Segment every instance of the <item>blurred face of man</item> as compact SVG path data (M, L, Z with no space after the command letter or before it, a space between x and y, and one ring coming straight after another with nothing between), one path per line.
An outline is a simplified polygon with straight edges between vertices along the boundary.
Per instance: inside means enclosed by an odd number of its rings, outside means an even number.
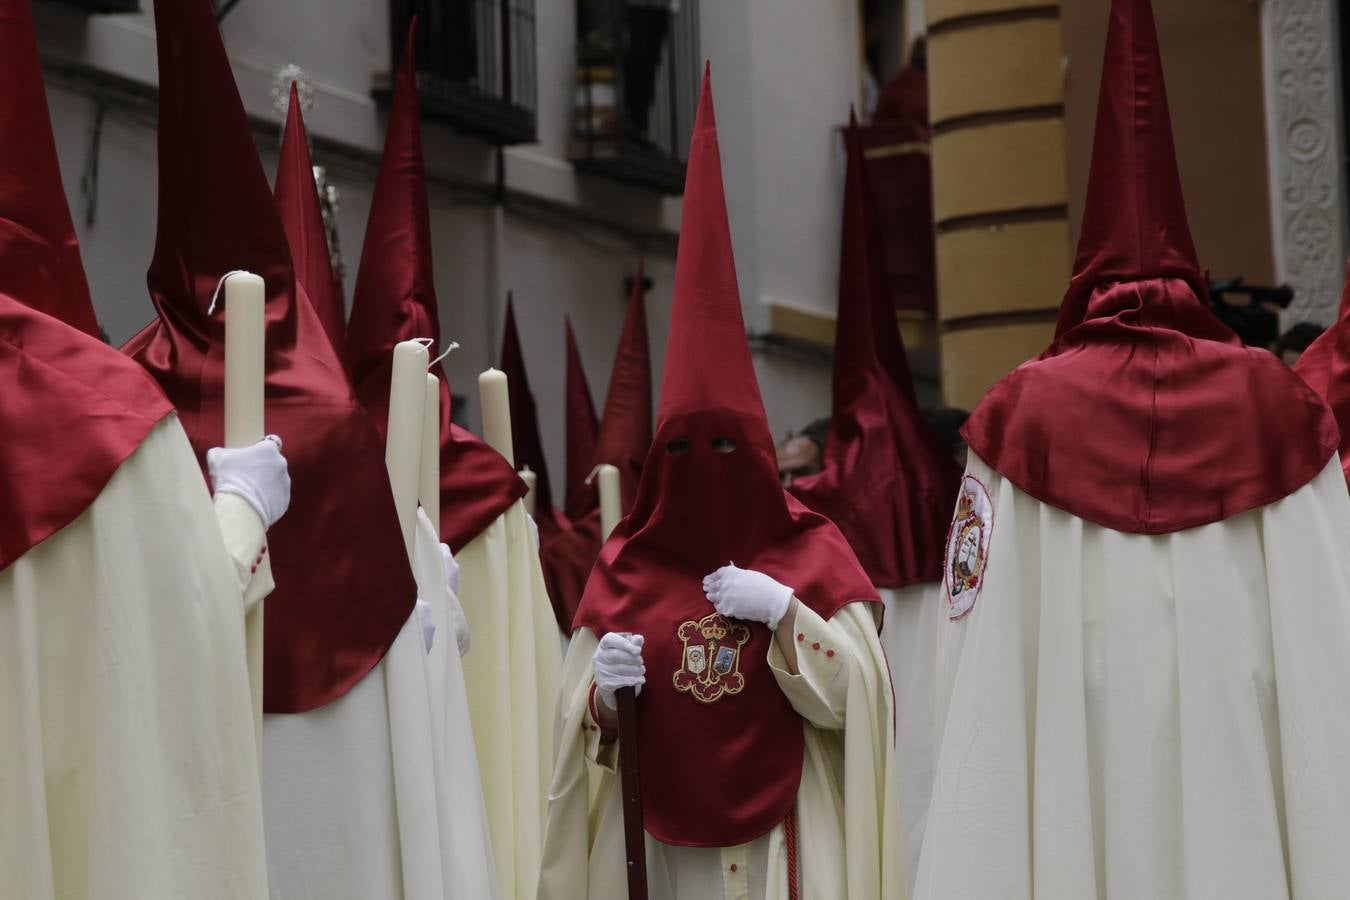
M784 486L790 486L795 479L821 471L822 462L820 449L812 439L803 435L796 435L788 438L776 447L777 464L781 480Z

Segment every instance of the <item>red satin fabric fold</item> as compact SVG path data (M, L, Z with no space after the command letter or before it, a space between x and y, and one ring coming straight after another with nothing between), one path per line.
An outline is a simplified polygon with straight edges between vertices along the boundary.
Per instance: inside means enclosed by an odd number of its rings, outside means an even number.
M432 357L441 353L439 316L434 286L430 224L420 133L413 41L416 20L412 23L398 76L379 174L377 178L346 335L346 357L359 397L383 435L386 424L393 349L401 341L422 338L432 339ZM501 455L451 420L451 395L443 366L439 362L430 368L441 384L441 538L457 553L527 492L527 487Z
M154 383L140 368L95 338L0 293L0 423L0 524L0 571L82 514L102 491L121 464L138 448L153 426L171 411L171 405Z
M265 278L265 428L283 437L293 487L288 512L268 533L275 589L267 600L264 658L264 711L295 714L320 707L342 696L380 661L412 611L417 593L384 467L382 443L369 417L357 402L342 365L302 287L295 282L285 237L207 0L179 0L154 6L161 78L159 144L159 234L147 282L159 317L122 348L150 373L172 401L201 463L208 449L223 444L224 328L222 311L207 312L221 275L240 267Z
M973 452L1030 496L1097 524L1129 533L1162 534L1216 522L1279 500L1311 481L1323 468L1339 442L1337 426L1325 404L1267 350L1241 347L1180 279L1151 279L1099 286L1091 295L1084 322L1069 331L1041 357L1020 367L993 388L965 425L964 434Z
M586 483L594 466L595 450L599 429L599 422L570 320L565 320L566 354L566 485L565 514L569 520L576 520L598 508L598 494L595 485Z
M333 269L326 231L296 85L292 83L286 123L280 151L274 189L274 198L288 242L297 281L302 285L334 349L340 356L345 346L345 325L341 287Z
M1293 370L1330 406L1340 429L1339 449L1342 468L1350 484L1350 265L1348 265L1346 284L1342 295L1338 320L1304 352Z
M961 472L920 415L887 287L880 238L870 201L869 170L865 168L861 137L855 122L844 135L848 151L833 381L833 409L821 473L797 480L788 490L809 507L829 517L841 529L875 585L894 589L941 579L945 536L955 504Z

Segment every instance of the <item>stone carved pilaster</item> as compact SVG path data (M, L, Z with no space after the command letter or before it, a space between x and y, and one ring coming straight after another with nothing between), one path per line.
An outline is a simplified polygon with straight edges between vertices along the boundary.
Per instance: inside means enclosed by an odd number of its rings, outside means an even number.
M1340 121L1335 16L1333 0L1262 0L1262 16L1274 250L1278 277L1295 288L1296 300L1286 315L1286 323L1308 319L1327 325L1335 319L1345 273L1345 188L1342 182L1342 130Z

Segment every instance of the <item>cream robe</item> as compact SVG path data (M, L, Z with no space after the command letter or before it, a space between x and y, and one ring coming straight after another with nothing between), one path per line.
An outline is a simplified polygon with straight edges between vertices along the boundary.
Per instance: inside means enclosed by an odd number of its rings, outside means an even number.
M218 519L198 464L175 414L156 425L83 515L0 572L0 897L27 900L136 900L168 898L265 900L267 890L256 743L245 649L244 613L271 589L264 567L243 593L264 538L263 525L246 503ZM251 555L231 561L225 545L256 548Z
M437 782L438 814L441 825L441 854L450 889L447 896L492 900L498 896L494 860L461 660L452 621L463 614L458 598L445 583L437 528L419 507L414 567L421 597L430 604L436 630L427 661Z
M896 900L904 896L903 836L897 814L897 770L893 751L893 713L884 657L871 612L865 604L851 603L827 622L801 604L791 628L805 637L798 649L798 670L791 671L774 641L767 657L777 684L803 719L805 754L796 807L800 897L836 900ZM589 627L575 631L563 674L558 755L550 795L549 818L538 900L610 900L626 896L626 870L621 798L614 743L603 741L587 705L593 678L591 659L598 641ZM651 900L788 900L787 848L782 825L747 845L728 848L687 848L663 844L646 837L649 888Z
M934 672L939 628L946 608L941 582L879 590L886 609L880 636L890 670L895 706L900 820L904 833L905 872L907 891L913 887L932 788L935 735L934 724L935 691Z
M462 755L467 745L462 681L457 679L458 655L451 661L441 652L456 645L450 627L439 628L430 658L415 614L410 616L382 661L344 696L320 709L297 715L268 715L264 722L264 797L269 875L273 900L447 900L464 897L494 898L480 797L476 791L476 760ZM448 624L449 602L434 528L420 511L413 565L420 594ZM447 746L446 735L460 734L453 746Z
M557 625L545 589L539 558L523 503L517 502L457 554L461 577L460 597L472 634L472 648L463 661L472 725L479 759L501 898L531 897L538 875L550 766L560 662Z
M1350 707L1344 700L1350 676L1350 506L1339 462L1334 459L1314 481L1279 502L1218 523L1162 536L1130 535L1102 528L1031 499L972 455L968 471L988 486L995 518L982 593L965 619L945 623L939 649L941 743L916 896L925 900L1138 900L1340 900L1350 889Z

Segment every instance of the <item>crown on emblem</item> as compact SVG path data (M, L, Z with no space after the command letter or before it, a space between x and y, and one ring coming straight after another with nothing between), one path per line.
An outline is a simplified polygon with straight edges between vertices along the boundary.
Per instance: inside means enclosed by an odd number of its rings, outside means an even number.
M972 513L975 499L973 493L969 491L963 491L960 495L958 500L957 517L959 519L968 517Z
M713 616L709 616L700 623L700 631L705 639L719 642L728 634L728 628L724 619L719 614L714 614Z

